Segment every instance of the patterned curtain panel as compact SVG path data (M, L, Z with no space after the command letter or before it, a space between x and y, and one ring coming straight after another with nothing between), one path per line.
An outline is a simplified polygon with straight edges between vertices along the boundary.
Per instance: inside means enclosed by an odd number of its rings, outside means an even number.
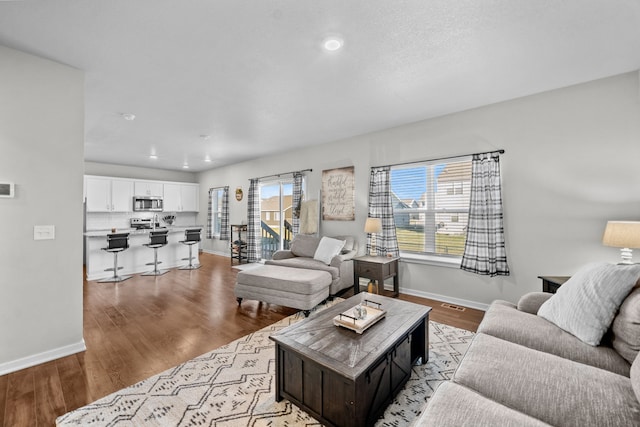
M248 262L258 262L261 258L261 227L260 206L259 179L251 179L248 194L248 206L247 241L247 254Z
M222 204L221 209L220 240L230 240L229 213L229 186L225 186L223 189Z
M390 254L393 256L399 256L399 252L396 231L390 187L390 166L371 168L370 184L369 189L369 217L377 218L381 218L382 226L382 233L376 235L376 254L383 256ZM367 254L371 252L371 234L367 234Z
M469 217L466 242L460 269L478 274L493 276L510 274L507 262L504 233L500 177L499 152L472 155L472 176Z
M214 188L210 188L208 194L208 207L207 211L206 234L206 238L211 239L213 238L213 217L212 206L213 202L212 198L214 193L215 193Z
M300 172L294 172L293 175L294 180L293 187L293 191L292 204L293 208L292 223L292 232L294 236L299 233L300 225L300 214L302 199L302 190L303 174Z

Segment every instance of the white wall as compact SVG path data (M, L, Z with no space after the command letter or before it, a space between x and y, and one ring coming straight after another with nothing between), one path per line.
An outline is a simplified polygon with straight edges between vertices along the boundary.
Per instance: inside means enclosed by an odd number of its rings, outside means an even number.
M202 210L198 222L205 224L207 191L211 187L229 185L231 189L230 214L232 224L246 218L246 197L240 203L233 199L233 190L240 184L247 193L248 178L313 167L309 180L310 196L318 195L322 169L354 165L356 174L356 220L352 222L327 221L321 224L323 234L356 234L363 248L365 241L363 229L366 216L369 168L374 166L500 149L506 149L501 161L507 247L512 276L493 278L484 277L445 267L401 263L400 281L403 292L427 296L440 296L445 300L482 307L497 298L515 302L524 293L541 289L540 275L570 275L583 263L598 260L617 261L618 249L602 247L601 236L608 219L640 220L640 93L638 72L622 75L382 131L205 172L200 174ZM227 243L207 240L202 246L207 250L227 254Z
M194 172L172 171L159 169L128 166L93 162L85 162L84 165L86 175L106 176L113 177L152 180L197 183L197 176Z
M0 374L83 350L82 321L82 204L84 133L84 74L79 70L0 46L0 180L15 182L15 198L0 200ZM55 225L55 239L37 241L33 239L35 225Z

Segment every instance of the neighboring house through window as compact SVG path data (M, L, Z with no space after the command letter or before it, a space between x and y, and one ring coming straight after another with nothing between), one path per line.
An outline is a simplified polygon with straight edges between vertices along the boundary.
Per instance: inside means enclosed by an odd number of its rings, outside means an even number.
M424 162L393 166L391 170L391 187L398 245L402 257L408 259L436 259L459 262L464 251L468 219L471 182L471 157L444 161Z

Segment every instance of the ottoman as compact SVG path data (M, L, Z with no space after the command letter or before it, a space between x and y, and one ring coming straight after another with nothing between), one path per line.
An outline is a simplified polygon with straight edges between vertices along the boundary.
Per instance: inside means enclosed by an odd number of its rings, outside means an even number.
M239 306L243 299L251 299L303 310L305 317L309 315L311 309L328 298L332 278L329 272L317 270L294 268L272 265L262 266L239 272L234 290Z

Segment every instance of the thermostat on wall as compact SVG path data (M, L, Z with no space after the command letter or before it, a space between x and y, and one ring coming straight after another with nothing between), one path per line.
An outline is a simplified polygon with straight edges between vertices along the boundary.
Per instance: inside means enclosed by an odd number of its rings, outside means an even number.
M13 198L14 196L14 183L0 182L0 197L7 198Z

